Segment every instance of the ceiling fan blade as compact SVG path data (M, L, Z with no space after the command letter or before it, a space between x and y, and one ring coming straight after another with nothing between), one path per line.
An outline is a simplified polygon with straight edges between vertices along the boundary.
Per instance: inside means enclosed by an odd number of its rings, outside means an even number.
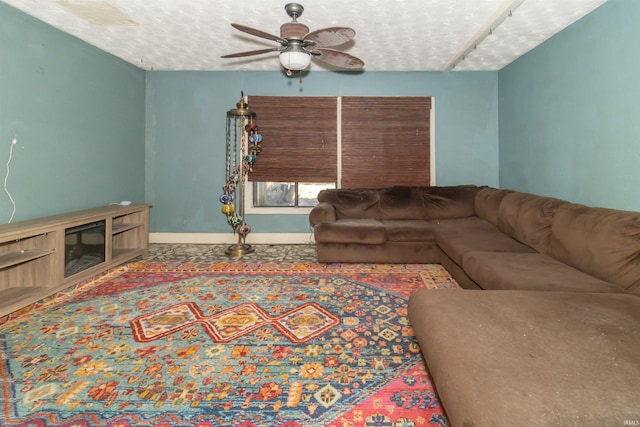
M275 35L271 34L249 27L239 24L232 23L231 26L235 28L240 31L259 37L278 42L285 46L289 43L287 40Z
M315 47L329 47L342 45L352 40L356 34L354 29L346 27L331 27L313 31L307 34L304 38L305 41L311 40L311 41L315 42Z
M364 67L364 63L361 59L346 53L332 49L322 48L314 49L314 58L334 66L347 69L359 69ZM319 52L321 54L316 56L315 52Z
M275 51L279 51L281 49L277 47L272 48L264 49L263 49L244 52L232 54L221 56L221 58L228 58L243 57L262 54Z

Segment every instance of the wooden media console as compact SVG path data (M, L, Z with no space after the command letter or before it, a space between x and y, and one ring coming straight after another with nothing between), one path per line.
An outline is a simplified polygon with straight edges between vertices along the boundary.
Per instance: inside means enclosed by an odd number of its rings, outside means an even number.
M0 317L4 316L114 267L139 257L145 258L148 254L149 228L149 204L135 204L124 206L114 204L106 206L13 223L0 225Z

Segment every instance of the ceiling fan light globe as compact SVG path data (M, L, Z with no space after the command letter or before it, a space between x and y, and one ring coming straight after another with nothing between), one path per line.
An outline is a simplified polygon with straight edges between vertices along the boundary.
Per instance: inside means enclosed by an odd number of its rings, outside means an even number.
M311 59L309 54L304 52L294 51L286 51L280 53L279 58L281 64L285 69L293 71L299 71L303 70L309 66Z

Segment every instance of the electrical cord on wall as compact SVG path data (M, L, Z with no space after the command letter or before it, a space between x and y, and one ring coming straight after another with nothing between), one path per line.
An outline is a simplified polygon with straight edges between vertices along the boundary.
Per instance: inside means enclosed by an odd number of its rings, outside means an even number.
M309 245L313 245L316 243L314 237L314 228L311 226L309 226L310 233L309 238L304 244Z
M10 223L13 219L16 212L16 204L11 194L8 189L7 185L8 179L10 172L10 163L12 159L13 148L17 143L17 139L15 135L11 141L8 160L6 164L6 174L4 180L4 190L11 202L13 207L12 213L8 222Z

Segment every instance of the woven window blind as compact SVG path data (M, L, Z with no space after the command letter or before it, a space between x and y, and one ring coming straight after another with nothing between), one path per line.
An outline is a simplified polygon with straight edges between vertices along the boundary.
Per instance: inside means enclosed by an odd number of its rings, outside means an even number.
M282 182L330 183L337 181L337 97L291 97L269 96L249 96L249 108L256 113L256 122L263 137L262 150L249 176L249 181Z
M430 119L431 97L342 97L342 171L341 188L380 188L398 185L417 186L430 185Z

